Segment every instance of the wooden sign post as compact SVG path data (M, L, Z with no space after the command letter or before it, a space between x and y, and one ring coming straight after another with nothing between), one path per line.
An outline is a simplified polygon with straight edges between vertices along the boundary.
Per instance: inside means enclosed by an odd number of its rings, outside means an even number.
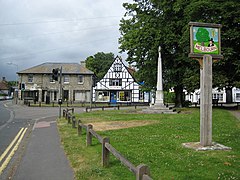
M213 59L220 59L224 57L221 54L221 50L220 31L221 25L217 24L200 23L194 22L190 22L190 33L191 51L189 57L198 59L201 67L200 68L200 108L200 145L204 147L207 146L212 146L212 63Z

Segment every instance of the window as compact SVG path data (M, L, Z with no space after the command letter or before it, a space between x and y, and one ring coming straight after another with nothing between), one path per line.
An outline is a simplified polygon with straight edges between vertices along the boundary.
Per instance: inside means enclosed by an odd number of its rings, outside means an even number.
M69 83L69 75L64 75L63 82L65 83Z
M122 79L110 79L109 86L122 86Z
M144 100L144 92L140 91L139 92L139 100Z
M218 99L219 101L223 101L223 94L221 93L217 94L219 93L214 93L212 97L214 99Z
M55 83L55 81L52 76L52 75L49 76L50 82L51 83Z
M240 93L236 93L236 100L239 101L240 99Z
M121 72L122 70L122 64L118 63L114 64L114 71L117 72Z
M33 74L28 74L28 83L33 83Z
M84 76L83 75L79 75L78 78L78 84L83 84L84 82Z

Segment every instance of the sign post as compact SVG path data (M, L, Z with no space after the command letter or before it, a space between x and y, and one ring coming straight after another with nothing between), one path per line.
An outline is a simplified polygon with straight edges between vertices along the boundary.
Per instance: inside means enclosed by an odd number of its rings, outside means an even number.
M201 91L200 98L200 145L205 146L211 146L212 144L212 56L210 55L204 55L203 58L202 67L200 70L200 87Z
M212 146L212 63L213 59L220 59L224 57L221 54L220 28L223 27L219 24L212 24L206 23L190 22L190 41L191 51L188 56L192 58L198 59L200 66L200 88L201 92L200 97L200 145L204 147L208 146Z
M232 148L217 143L212 141L212 66L213 60L218 60L224 58L221 54L220 27L223 27L219 24L201 23L194 22L190 22L190 38L191 52L189 53L189 57L193 58L198 60L200 64L200 142L195 142L183 143L183 146L194 149L198 151L205 150L229 150Z

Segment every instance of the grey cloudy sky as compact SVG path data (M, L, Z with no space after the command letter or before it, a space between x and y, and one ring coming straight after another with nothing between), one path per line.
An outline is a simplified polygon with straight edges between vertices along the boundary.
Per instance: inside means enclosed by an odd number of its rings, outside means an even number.
M121 6L125 2L132 2L132 0L56 0L0 0L0 78L4 77L8 80L15 80L17 67L19 71L46 62L79 62L98 52L103 52L107 53L112 52L116 55L120 55L125 59L127 54L119 54L119 48L118 39L120 36L119 27L119 23L126 10ZM8 65L10 61L12 64Z

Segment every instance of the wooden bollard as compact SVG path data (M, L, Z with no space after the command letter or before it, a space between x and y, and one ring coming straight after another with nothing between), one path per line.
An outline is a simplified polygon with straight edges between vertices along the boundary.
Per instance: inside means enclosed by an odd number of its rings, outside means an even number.
M75 116L72 116L72 128L76 128L76 120Z
M78 136L81 136L82 132L82 127L80 123L81 123L81 120L78 120L77 124L78 126L77 125L78 132Z
M68 120L69 125L71 122L71 114L68 112L67 116L69 117L67 118Z
M103 138L102 145L102 163L103 167L108 167L109 166L110 152L109 151L105 146L106 143L110 143L110 139L108 137L104 137L106 138Z
M68 117L68 112L69 111L65 110L65 118L67 121Z
M65 109L63 109L63 118L64 118L66 113Z
M137 180L143 180L143 176L146 175L150 176L150 172L149 167L143 164L141 164L137 166L136 179Z
M86 146L91 146L92 144L92 134L90 132L91 129L93 129L93 127L90 123L87 127L87 131L86 142Z

